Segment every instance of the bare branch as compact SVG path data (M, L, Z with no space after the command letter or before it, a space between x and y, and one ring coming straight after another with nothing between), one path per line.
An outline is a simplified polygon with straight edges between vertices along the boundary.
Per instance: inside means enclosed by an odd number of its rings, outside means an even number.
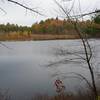
M70 12L73 10L71 9L72 10L68 13L68 11L66 11L62 5L55 0L55 2L58 6L63 12L65 14L66 18L68 18L70 21L74 26L74 28L76 32L79 36L82 42L82 45L84 50L85 56L85 60L87 64L87 66L89 70L91 77L92 83L92 87L93 87L92 91L94 94L94 100L98 100L98 93L96 85L95 80L94 72L91 64L91 61L90 61L92 57L92 52L91 47L88 41L86 34L83 34L82 30L81 30L79 25L78 22L78 18L82 18L81 17L83 18L85 16L97 13L100 13L100 10L96 10L93 12L91 12L83 14L72 16L70 16ZM83 76L80 74L78 74L74 73L77 75L81 77L85 80L86 80L87 84L88 83L87 79ZM64 62L65 60L68 64L68 60L66 61L65 59ZM69 60L73 60L75 58L71 59ZM80 12L81 10L79 6ZM74 20L75 21L72 20L73 18ZM80 7L80 2L79 5ZM77 59L76 57L75 60L76 59Z
M9 47L1 42L0 43L1 45L9 49L13 49Z
M78 15L72 16L69 17L73 18L77 18L75 17L80 18L88 15L97 14L95 13L100 13L100 10L96 10L92 12L91 12Z
M45 15L35 10L24 5L18 2L12 0L8 0L8 1L18 5L26 9L36 13L42 16L43 16Z
M67 78L75 78L81 80L82 83L83 79L89 87L89 90L90 88L93 92L93 87L86 77L85 77L81 74L74 72L68 72L70 73L65 73L55 74L51 76L53 77L57 77L55 76L61 75L64 79ZM73 74L75 75L72 75ZM63 75L64 75L64 76L63 77ZM65 75L66 75L66 76L65 77ZM69 76L70 75L72 76Z
M6 14L8 13L3 9L0 7L0 10Z

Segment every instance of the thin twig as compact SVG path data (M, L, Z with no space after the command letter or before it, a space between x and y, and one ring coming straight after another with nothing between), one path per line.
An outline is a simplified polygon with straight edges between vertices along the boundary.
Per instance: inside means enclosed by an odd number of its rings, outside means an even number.
M8 0L8 1L18 5L24 8L36 13L42 16L46 16L45 15L35 10L24 5L18 2L12 0Z
M80 18L88 15L97 14L95 13L100 13L100 10L96 10L92 12L91 12L78 15L72 16L69 17L73 18L77 18L75 17Z
M0 10L6 14L8 13L3 9L0 7Z
M1 45L9 49L13 49L9 47L1 42L0 43Z

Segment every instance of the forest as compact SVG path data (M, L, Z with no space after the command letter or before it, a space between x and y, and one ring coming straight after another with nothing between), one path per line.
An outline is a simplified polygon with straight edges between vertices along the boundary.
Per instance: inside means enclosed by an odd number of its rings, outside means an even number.
M26 26L20 26L13 24L7 23L6 25L2 24L0 24L0 38L1 42L3 40L40 40L61 39L75 39L80 38L77 35L77 33L74 28L74 25L70 23L72 22L69 20L65 20L67 19L62 20L57 17L54 19L55 18L48 19L44 21L43 20L38 23L35 23L31 26L30 27ZM91 38L100 38L100 15L95 15L95 16L90 19L92 20L80 21L79 19L79 25L81 26L81 30L85 33L87 33L88 37Z

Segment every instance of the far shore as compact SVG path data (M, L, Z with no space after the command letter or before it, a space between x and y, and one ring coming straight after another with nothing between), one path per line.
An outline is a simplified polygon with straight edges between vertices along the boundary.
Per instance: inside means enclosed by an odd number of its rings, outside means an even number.
M20 35L16 35L12 36L11 34L11 36L7 35L0 35L0 41L25 41L38 40L57 40L70 39L79 39L79 36L77 35L60 35L62 34L58 35L54 34L55 35L49 34L35 34L31 35L22 35L24 36Z
M10 35L12 36L6 35L0 35L0 41L39 41L52 40L69 40L80 39L78 35L65 35L61 34L63 35L59 34L60 35L53 34L55 35L49 34L34 34L32 35L12 35L14 36ZM98 38L92 37L91 38L99 39L99 36Z

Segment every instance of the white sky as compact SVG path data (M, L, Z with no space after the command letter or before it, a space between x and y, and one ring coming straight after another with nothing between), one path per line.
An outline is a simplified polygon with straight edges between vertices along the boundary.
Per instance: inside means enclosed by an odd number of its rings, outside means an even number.
M36 9L42 13L46 15L47 16L41 16L37 14L35 14L29 11L28 10L26 14L26 10L23 8L15 4L11 3L6 0L0 0L0 7L4 9L7 13L6 16L1 10L0 13L0 23L2 23L6 24L7 22L16 24L21 25L31 25L36 22L39 22L40 20L44 20L48 18L56 17L60 15L59 13L60 13L58 8L54 1L55 0L15 0L13 1L17 1L31 8L35 8ZM93 11L97 8L98 9L100 9L100 0L80 0L80 2L82 13L89 12L89 11ZM78 12L77 9L79 4L76 2L79 0L76 0L75 9L76 12ZM69 6L72 4L71 1L69 2L65 3L67 2L64 3ZM59 0L60 2L61 3L62 3L61 0ZM63 0L65 1L67 0Z

